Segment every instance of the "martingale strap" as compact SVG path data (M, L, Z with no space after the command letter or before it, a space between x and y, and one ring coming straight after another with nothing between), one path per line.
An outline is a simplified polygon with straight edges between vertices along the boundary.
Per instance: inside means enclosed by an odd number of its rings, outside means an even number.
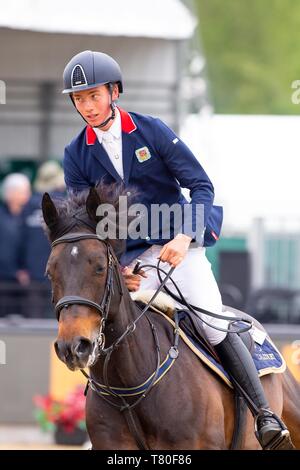
M138 386L126 388L110 386L109 388L113 390L114 393L119 396L135 396L143 394L149 387L154 376L156 372L152 372L154 373L144 382ZM156 385L170 369L174 363L177 357L172 357L169 351L164 361L161 364L157 373L157 377L153 385ZM108 387L102 384L97 382L97 389L94 385L94 381L89 379L88 375L81 370L88 379L89 384L90 388L101 395L112 395L107 391L106 391Z

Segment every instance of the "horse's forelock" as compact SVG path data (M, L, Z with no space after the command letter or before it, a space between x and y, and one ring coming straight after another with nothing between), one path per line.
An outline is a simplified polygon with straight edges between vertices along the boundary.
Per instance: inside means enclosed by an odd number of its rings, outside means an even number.
M54 227L49 228L46 225L45 230L48 237L51 241L57 238L68 232L68 226L74 230L82 228L82 224L73 218L74 214L85 208L87 199L89 194L89 189L78 192L69 190L67 197L62 199L57 199L53 198L53 201L56 207L58 215L58 220ZM131 195L131 200L135 193L131 190L129 194L123 184L115 183L108 185L101 182L94 188L99 196L101 203L106 204L110 204L118 210L119 197Z

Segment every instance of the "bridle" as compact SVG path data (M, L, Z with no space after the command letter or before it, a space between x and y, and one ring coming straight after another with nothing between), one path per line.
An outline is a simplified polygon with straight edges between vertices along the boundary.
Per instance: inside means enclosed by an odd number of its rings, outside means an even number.
M93 308L97 310L101 317L101 323L97 340L99 348L99 355L109 356L119 345L125 337L135 331L137 323L150 307L156 297L163 288L173 272L175 268L171 268L165 277L160 286L142 311L134 321L130 322L124 332L116 339L112 345L105 349L105 341L104 330L108 317L111 299L113 291L113 282L115 269L118 261L109 242L102 239L96 234L83 232L67 233L53 241L51 245L52 249L56 246L60 244L77 242L81 240L92 239L97 240L105 244L107 248L107 255L108 263L107 276L104 294L100 304L80 296L74 295L62 297L55 305L55 311L58 322L59 320L61 311L71 305L85 305ZM117 274L116 278L118 283L120 296L123 296L122 288L119 276Z
M156 348L156 368L145 390L133 403L129 404L123 396L116 394L112 387L108 384L108 366L112 353L119 345L124 338L135 331L136 324L146 313L155 298L161 290L173 271L172 269L150 301L134 321L129 324L121 336L111 345L105 349L105 338L104 331L106 322L108 317L113 288L114 273L118 261L109 243L101 239L97 234L89 233L82 233L78 232L65 234L52 242L52 249L59 244L70 243L90 239L97 240L105 244L107 248L108 269L104 294L100 304L80 296L74 295L62 297L55 305L55 309L57 320L59 321L61 311L71 305L85 305L93 308L97 310L101 317L99 332L96 340L98 349L98 353L97 358L103 354L105 357L103 368L103 375L106 391L110 397L117 398L123 403L119 405L102 395L103 385L99 383L90 376L84 370L80 370L88 380L87 387L89 386L106 401L112 406L117 408L122 412L126 411L125 415L128 426L136 441L139 448L144 449L148 448L137 425L138 421L137 417L134 413L134 409L148 394L155 384L160 372L161 366L160 346L156 329L150 318L146 315L147 320L150 324ZM179 330L177 324L174 333L174 343L170 349L168 354L172 365L178 356L178 350ZM123 295L122 288L118 272L116 278L117 279L121 296Z
M152 322L148 315L145 315L157 295L162 289L174 270L172 267L161 285L135 320L129 323L125 330L109 347L105 349L105 338L104 331L109 312L110 304L114 286L113 287L114 274L118 261L109 243L99 237L97 234L76 232L63 235L52 242L52 249L59 244L70 243L90 239L97 240L105 244L107 248L108 269L104 294L100 304L80 296L74 295L62 297L55 305L55 309L57 320L59 321L61 311L71 305L85 305L93 308L97 310L101 317L99 332L97 338L98 353L97 358L103 355L105 359L103 367L103 373L105 392L111 397L120 399L123 405L119 405L102 395L103 391L103 385L99 383L81 369L81 371L88 380L88 386L112 406L118 409L122 412L127 411L125 415L129 429L135 438L137 444L140 449L148 449L140 432L137 425L138 419L134 413L134 409L148 394L159 378L162 366L161 362L160 347L155 325ZM144 315L149 322L154 340L156 352L156 368L144 391L133 403L129 404L122 395L117 394L108 382L108 366L112 353L119 345L124 338L134 332L137 323ZM169 368L173 365L178 355L179 327L177 320L174 332L174 343L170 348L167 357L169 357ZM122 288L118 272L116 278L118 283L121 297L123 295Z
M97 234L89 233L83 233L79 232L77 233L68 233L53 241L51 245L52 249L59 244L72 243L83 240L92 239L105 243L107 250L107 257L108 263L107 276L104 294L100 304L84 297L75 295L67 296L62 297L55 305L55 311L57 320L59 321L61 311L65 308L67 308L71 305L83 305L94 308L100 314L101 318L99 332L97 338L97 344L100 351L104 349L105 343L104 329L108 316L111 299L113 291L113 281L114 267L117 261L113 252L110 244L100 238ZM120 293L122 296L122 290L119 283ZM119 280L118 275L117 278Z

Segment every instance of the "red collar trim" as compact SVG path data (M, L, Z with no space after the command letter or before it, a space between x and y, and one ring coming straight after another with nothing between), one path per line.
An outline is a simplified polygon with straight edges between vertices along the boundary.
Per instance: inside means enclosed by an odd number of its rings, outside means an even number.
M89 145L94 145L95 142L97 138L96 134L94 130L91 126L88 125L86 128L86 144Z
M130 114L124 110L118 107L119 113L120 111L121 123L122 131L126 133L131 133L137 129L137 127Z
M133 132L137 129L137 127L133 120L133 119L129 113L122 109L118 107L118 109L120 113L121 121L121 125L122 131L129 134ZM89 145L94 145L97 138L96 134L94 130L89 124L86 128L86 144Z

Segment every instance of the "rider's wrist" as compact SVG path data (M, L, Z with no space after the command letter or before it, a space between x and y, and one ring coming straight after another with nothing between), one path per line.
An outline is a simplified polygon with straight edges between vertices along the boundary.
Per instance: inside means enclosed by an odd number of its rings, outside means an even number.
M182 233L180 233L176 235L175 239L179 239L183 240L187 242L191 242L192 241L192 237L189 236Z

